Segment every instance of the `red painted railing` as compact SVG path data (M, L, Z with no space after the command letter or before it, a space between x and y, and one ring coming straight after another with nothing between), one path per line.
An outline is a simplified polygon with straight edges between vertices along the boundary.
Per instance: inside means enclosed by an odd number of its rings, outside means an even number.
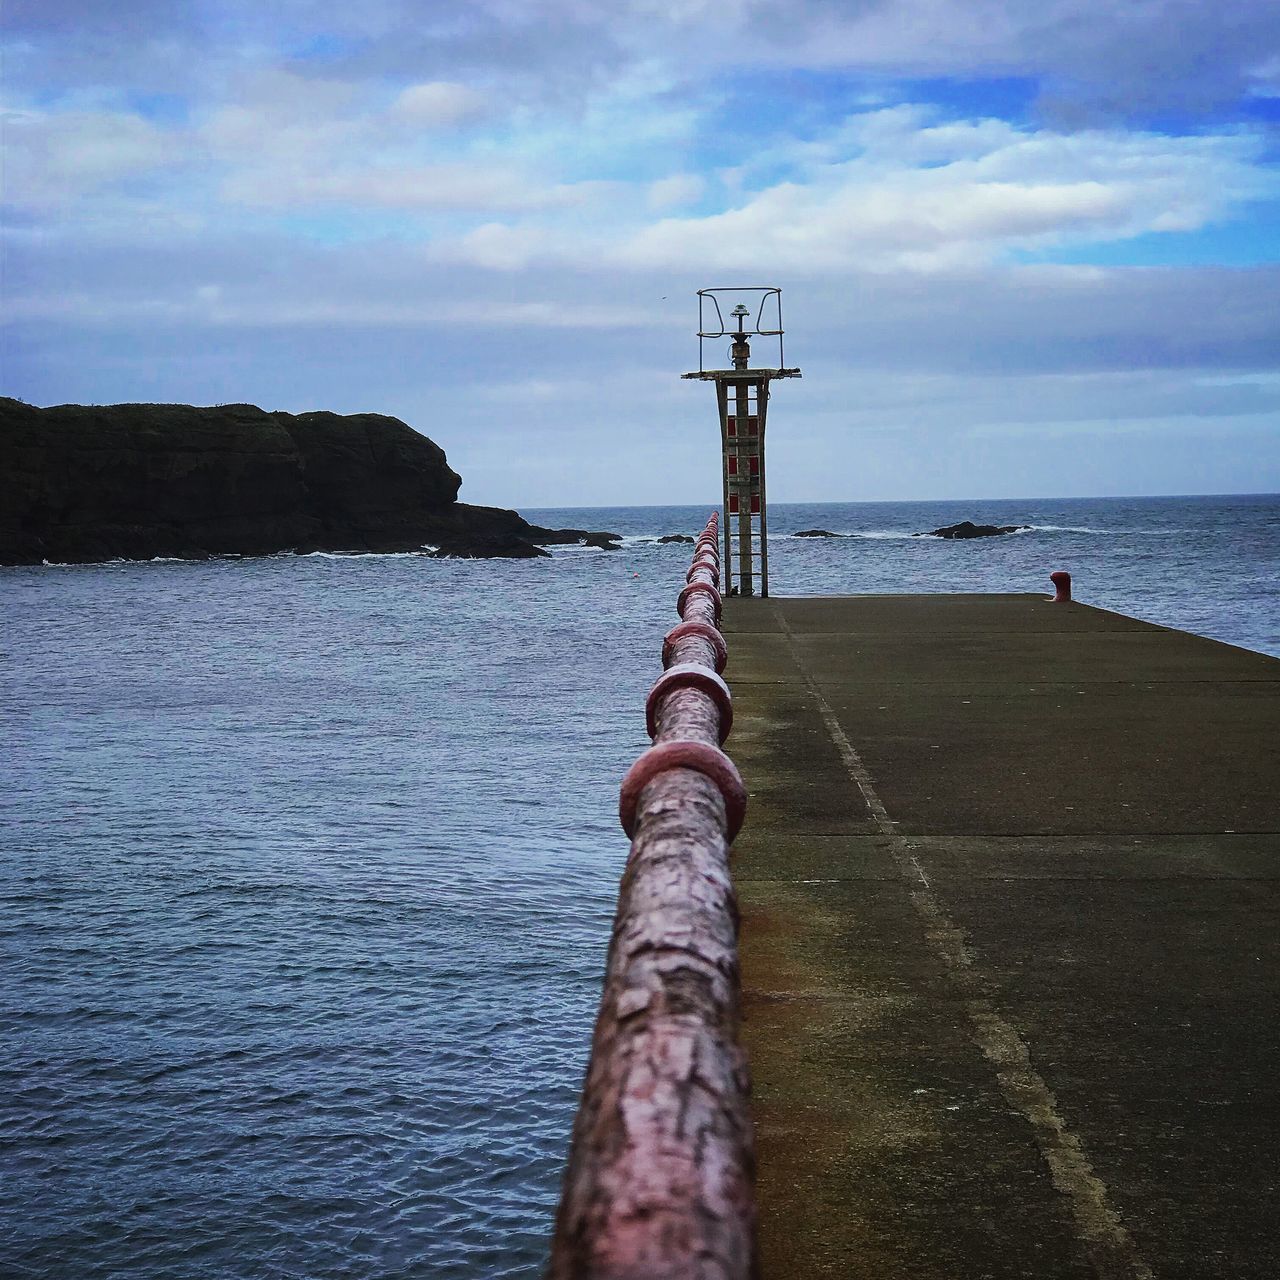
M682 621L664 638L664 672L649 695L646 713L654 745L638 758L621 785L620 818L633 843L620 891L592 1053L572 1140L548 1274L551 1280L745 1280L755 1274L754 1154L747 1105L749 1079L738 1036L740 1002L736 904L728 869L729 846L743 819L746 794L736 769L720 748L733 721L729 690L720 677L727 651L720 630L718 516L713 514L698 541L678 604Z

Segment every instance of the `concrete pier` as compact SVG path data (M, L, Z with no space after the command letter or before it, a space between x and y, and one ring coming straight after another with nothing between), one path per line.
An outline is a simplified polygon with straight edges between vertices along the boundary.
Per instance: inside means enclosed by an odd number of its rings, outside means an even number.
M1022 595L735 599L724 602L736 723L729 748L751 792L747 823L735 845L733 872L741 905L745 1040L753 1076L763 1278L829 1277L927 1280L1082 1277L1277 1277L1280 1263L1280 661L1078 604Z

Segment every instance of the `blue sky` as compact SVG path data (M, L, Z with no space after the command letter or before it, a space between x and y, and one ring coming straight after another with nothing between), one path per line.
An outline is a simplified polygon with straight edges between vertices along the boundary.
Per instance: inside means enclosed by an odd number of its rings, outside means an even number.
M893 0L703 3L490 0L461 7L404 0L168 3L163 0L10 0L4 15L4 323L0 391L38 403L162 400L395 413L445 446L469 500L523 506L714 500L719 486L713 395L677 377L697 363L695 289L752 280L783 286L790 361L806 376L778 388L770 421L770 495L777 501L1280 490L1280 145L1280 8L1271 1Z

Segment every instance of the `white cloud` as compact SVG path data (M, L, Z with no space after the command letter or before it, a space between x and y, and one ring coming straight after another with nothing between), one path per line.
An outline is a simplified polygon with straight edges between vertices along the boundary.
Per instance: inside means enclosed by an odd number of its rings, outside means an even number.
M10 320L57 321L98 326L151 321L163 324L244 328L390 327L429 330L444 325L490 330L628 330L663 325L663 318L654 312L573 301L516 301L440 299L429 295L407 300L373 291L366 296L351 297L332 291L320 297L265 297L249 288L207 284L165 297L112 296L93 292L62 292L56 296L25 294L7 299L6 312ZM579 378L573 385L589 386L591 381ZM487 384L479 392L499 394ZM552 385L544 378L533 380L540 385Z
M653 209L664 209L689 205L695 203L702 198L706 189L705 179L696 174L680 173L653 182L649 185L646 197L648 206Z
M224 100L206 115L195 134L216 158L236 162L252 156L296 156L311 151L326 151L356 142L362 117L367 111L361 85L348 81L305 76L277 67L264 67L236 76L228 86Z
M392 106L392 113L414 124L432 127L443 127L464 123L482 116L487 108L487 99L478 91L464 84L448 81L432 81L409 86L399 94Z
M1280 53L1266 59L1251 69L1249 74L1250 82L1249 88L1253 96L1271 98L1280 97Z
M325 206L350 211L374 208L425 211L470 211L482 214L562 208L586 202L600 184L545 185L507 165L466 162L402 166L386 163L364 167L334 167L317 162L316 156L280 165L246 167L233 172L221 186L222 196L229 201L266 208L297 210Z
M635 265L743 270L763 261L776 270L805 274L828 269L931 269L991 261L1011 251L1126 238L1151 231L1193 230L1234 211L1241 202L1280 190L1275 176L1259 164L1260 141L1247 135L1184 138L1098 131L1073 135L1019 130L998 120L925 125L918 109L903 107L856 117L830 141L810 149L803 173L753 194L733 209L703 217L667 218L642 229L615 250L620 261ZM822 159L852 146L862 150L845 160Z
M648 212L707 196L705 185L679 174L647 185L644 202L612 202L601 190L580 193L614 216L570 227L543 217L492 224L435 246L440 257L510 270L537 261L571 264L585 258L629 268L671 271L751 271L805 278L830 270L911 271L951 270L997 262L1014 253L1120 240L1155 232L1192 231L1235 214L1250 200L1280 192L1280 179L1264 162L1261 137L1244 132L1190 137L1116 131L1067 133L1019 128L1001 120L936 121L924 107L907 105L856 115L790 154L786 148L762 149L753 163L766 172L790 161L790 175L751 191L753 169L741 170L720 191L733 204L715 213L651 218ZM537 214L563 202L554 191L527 202L525 210Z
M4 113L4 199L17 206L34 209L53 208L178 161L182 152L175 137L134 115L119 113L64 112L60 113L15 110Z
M492 222L478 227L464 235L455 245L434 250L432 255L441 260L467 262L484 268L503 271L513 271L522 268L543 251L547 238L544 232L531 228L516 228L502 223Z
M495 214L579 207L605 198L617 184L590 180L561 182L530 153L527 130L508 140L492 135L463 140L452 127L490 112L487 98L478 91L455 81L436 81L413 84L387 103L352 82L315 79L276 69L247 77L238 100L216 111L194 131L193 141L221 165L220 197L244 207L291 212L323 210L327 215L355 217L369 209L411 212L464 212L489 221Z

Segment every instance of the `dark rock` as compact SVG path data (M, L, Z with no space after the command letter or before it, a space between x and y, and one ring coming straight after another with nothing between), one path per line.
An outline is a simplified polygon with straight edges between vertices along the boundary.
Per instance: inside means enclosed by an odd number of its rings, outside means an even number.
M682 534L673 534L659 537L656 541L660 544L673 544L677 543L692 544L696 541L693 536Z
M550 553L531 542L518 537L499 537L491 538L473 537L447 542L429 554L434 558L446 559L453 558L525 558L548 557Z
M618 549L606 544L619 542L622 535L604 531L590 531L579 529L566 529L554 530L531 525L527 536L539 545L577 545Z
M804 538L835 538L845 536L833 532L821 529L811 529L797 532L792 536Z
M538 556L534 529L514 511L457 503L460 478L448 465L443 449L396 418L381 415L266 412L248 404L206 408L178 405L60 406L42 409L0 396L0 563L80 562L165 557L196 559L217 555L256 555L287 551L415 551L428 544L472 555Z
M958 524L943 527L930 531L916 534L912 536L929 536L950 539L967 539L1000 535L1027 530L1029 526L1014 525L1008 526L977 525L969 521L964 521Z

